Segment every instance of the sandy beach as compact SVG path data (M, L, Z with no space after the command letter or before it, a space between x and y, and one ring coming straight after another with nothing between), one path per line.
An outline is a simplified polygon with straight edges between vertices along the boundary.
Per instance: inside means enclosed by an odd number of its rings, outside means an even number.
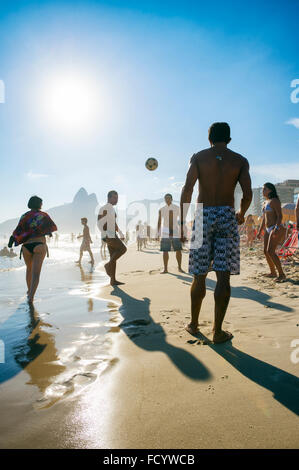
M232 341L222 345L213 345L210 340L213 316L213 290L215 286L215 273L210 273L207 280L207 292L200 317L200 334L194 338L183 329L190 316L189 288L192 278L188 273L178 273L174 253L170 254L169 274L161 275L162 257L155 244L137 254L134 243L119 263L119 280L126 284L112 289L108 284L100 261L93 273L89 273L86 258L81 270L69 264L45 266L34 312L30 314L21 301L16 309L12 298L22 294L24 273L21 269L15 273L2 299L2 306L16 310L1 325L1 337L14 331L19 335L10 351L19 351L0 384L0 404L1 408L0 441L1 448L202 448L298 448L298 395L299 389L298 364L291 360L292 341L298 338L298 311L299 286L298 265L291 264L286 267L288 282L278 285L260 275L267 269L260 249L242 249L241 276L232 276L232 295L224 326L235 335ZM183 253L183 268L187 271L188 254ZM22 336L22 352L16 345Z

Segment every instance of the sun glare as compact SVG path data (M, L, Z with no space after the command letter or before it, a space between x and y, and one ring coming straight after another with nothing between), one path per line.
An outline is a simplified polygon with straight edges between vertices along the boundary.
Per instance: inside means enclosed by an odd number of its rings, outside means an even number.
M51 126L57 128L63 132L68 131L87 131L93 126L97 111L98 103L98 93L96 88L90 79L83 77L76 76L75 74L66 74L53 77L47 81L45 88L42 93L44 112Z

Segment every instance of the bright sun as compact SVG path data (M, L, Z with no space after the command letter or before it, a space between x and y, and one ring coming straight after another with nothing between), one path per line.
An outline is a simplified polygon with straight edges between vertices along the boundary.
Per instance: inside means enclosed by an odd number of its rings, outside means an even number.
M50 78L47 82L42 94L43 98L43 104L44 112L52 127L59 128L62 132L69 131L85 131L93 126L96 115L98 103L98 94L95 86L90 79L84 77L80 77L74 74L63 74Z

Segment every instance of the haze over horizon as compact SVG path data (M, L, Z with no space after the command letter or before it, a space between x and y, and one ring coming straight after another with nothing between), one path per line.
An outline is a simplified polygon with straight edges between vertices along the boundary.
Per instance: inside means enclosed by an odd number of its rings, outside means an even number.
M297 31L298 1L276 2L270 8L262 2L254 1L249 4L218 0L211 6L198 2L147 2L127 1L77 2L48 0L23 4L12 2L0 5L0 57L1 61L0 78L5 85L5 102L0 104L0 151L2 178L0 192L0 222L25 213L27 201L32 194L41 195L46 209L68 202L82 185L89 193L95 192L99 200L105 200L108 191L114 189L127 196L128 200L157 199L170 191L177 199L192 153L208 146L207 133L209 125L215 121L227 121L231 125L232 137L231 148L247 157L251 166L253 186L259 186L268 180L274 183L288 179L299 179L298 147L299 143L299 107L294 80L299 79L297 46L294 40ZM146 171L144 163L149 156L157 157L160 165L155 172Z

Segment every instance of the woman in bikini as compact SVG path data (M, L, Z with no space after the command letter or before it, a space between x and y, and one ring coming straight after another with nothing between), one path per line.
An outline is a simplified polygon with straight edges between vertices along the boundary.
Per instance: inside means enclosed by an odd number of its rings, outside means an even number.
M263 216L261 225L258 232L257 237L260 238L262 230L265 229L264 240L264 253L270 269L270 273L265 275L266 277L275 278L276 282L284 282L286 278L279 259L275 252L277 245L283 241L285 234L285 227L281 224L282 219L281 204L274 185L271 183L265 183L263 190L263 194L265 201L263 208ZM276 269L278 273L277 277Z
M18 225L11 236L9 245L15 244L16 246L22 244L21 253L23 256L26 266L27 297L29 303L32 303L39 283L40 274L43 262L47 252L46 235L50 235L58 229L47 213L41 211L42 203L42 199L37 196L34 196L29 199L28 205L29 211L22 215Z

